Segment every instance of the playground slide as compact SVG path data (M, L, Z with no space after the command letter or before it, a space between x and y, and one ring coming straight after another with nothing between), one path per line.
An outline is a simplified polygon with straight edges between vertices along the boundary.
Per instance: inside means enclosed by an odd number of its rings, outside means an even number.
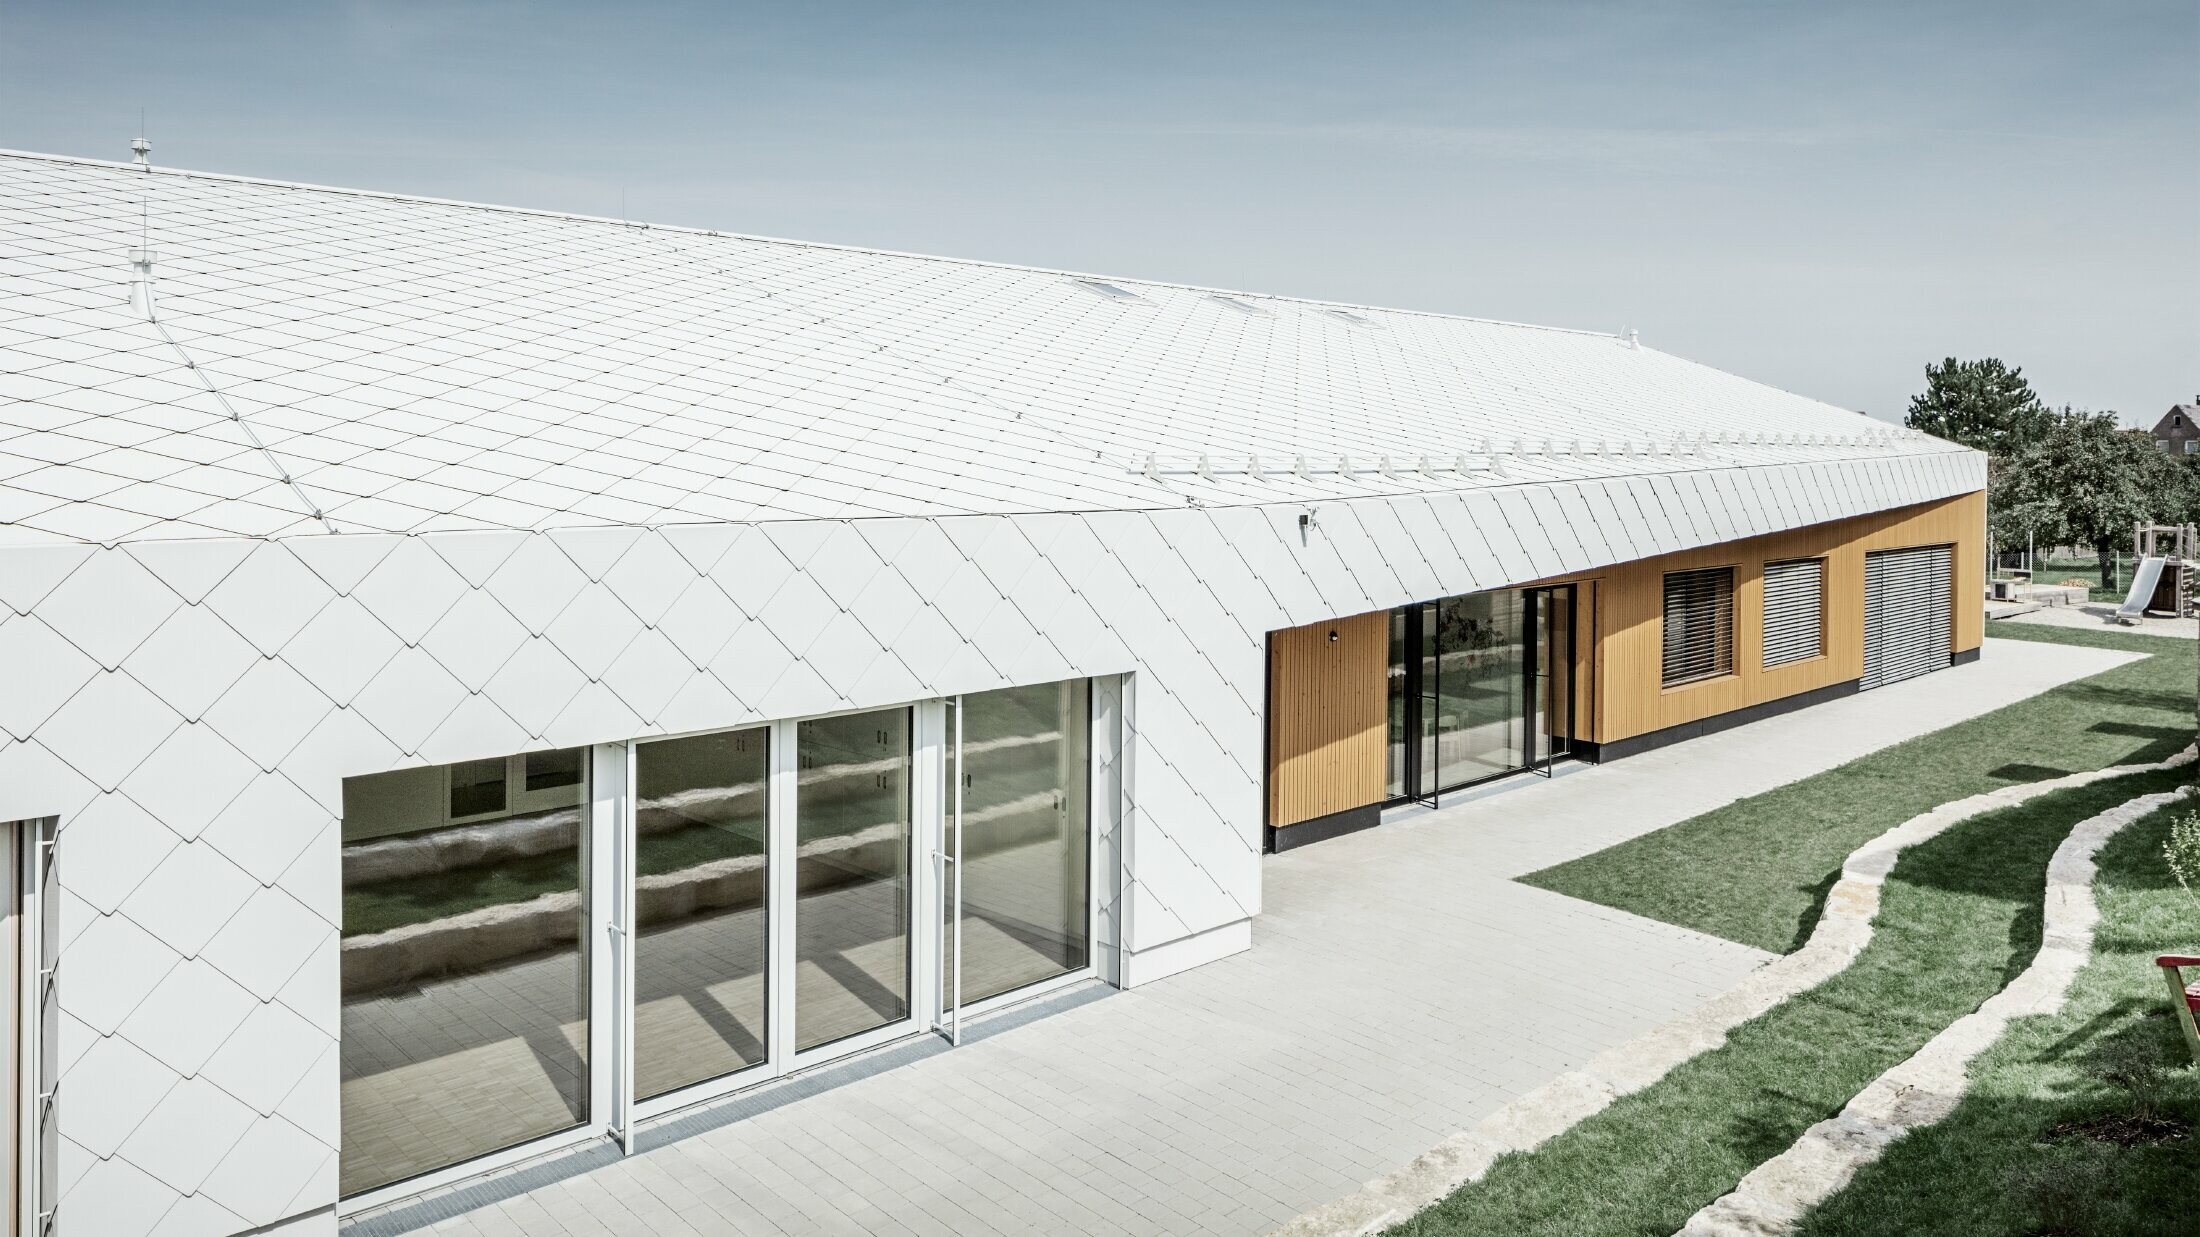
M2135 571L2131 587L2126 600L2116 613L2118 621L2128 625L2137 623L2152 599L2166 559L2156 556L2149 556L2141 559Z

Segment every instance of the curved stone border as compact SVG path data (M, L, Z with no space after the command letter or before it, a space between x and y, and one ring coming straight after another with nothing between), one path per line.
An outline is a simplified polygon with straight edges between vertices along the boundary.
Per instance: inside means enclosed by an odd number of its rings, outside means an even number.
M1809 1127L1790 1148L1745 1175L1734 1190L1695 1214L1676 1237L1758 1237L1791 1233L1809 1209L1833 1195L1895 1140L1949 1116L1969 1086L1967 1063L2001 1036L2012 1018L2058 1012L2074 979L2089 960L2098 913L2092 891L2097 850L2120 829L2181 796L2182 791L2145 795L2079 823L2056 851L2047 871L2042 945L2030 966L2006 987L1943 1030L1909 1058L1880 1075L1833 1117Z
M2166 761L2106 768L1997 789L1946 803L1897 825L1850 854L1806 945L1757 969L1731 989L1691 1013L1593 1057L1579 1070L1567 1072L1512 1100L1465 1131L1451 1135L1401 1169L1373 1181L1354 1194L1303 1214L1277 1231L1279 1237L1365 1237L1395 1225L1482 1177L1499 1156L1533 1149L1628 1094L1647 1088L1684 1062L1722 1045L1731 1030L1845 970L1871 939L1882 884L1904 849L1930 839L1962 821L2066 788L2193 763L2196 749L2190 746Z

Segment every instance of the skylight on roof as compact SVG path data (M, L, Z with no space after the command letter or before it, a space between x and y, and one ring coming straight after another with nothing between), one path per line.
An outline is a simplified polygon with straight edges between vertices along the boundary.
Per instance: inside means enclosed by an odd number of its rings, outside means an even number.
M1072 283L1104 298L1114 300L1142 300L1139 294L1112 283L1095 279L1076 279Z
M1365 316L1347 310L1336 308L1326 308L1319 311L1328 315L1356 325L1374 325L1373 321Z
M1216 294L1210 296L1210 299L1228 307L1250 316L1272 316L1271 310L1253 303L1228 296Z

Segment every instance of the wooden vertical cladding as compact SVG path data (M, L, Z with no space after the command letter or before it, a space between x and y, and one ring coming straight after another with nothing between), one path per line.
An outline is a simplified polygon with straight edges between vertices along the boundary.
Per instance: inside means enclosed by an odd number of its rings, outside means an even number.
M1862 676L1865 555L1871 551L1937 545L1953 547L1953 601L1949 613L1951 651L1977 650L1983 638L1984 494L1974 494L1616 565L1605 569L1521 585L1574 583L1575 592L1574 738L1607 745L1771 702L1855 683ZM1267 823L1282 828L1380 804L1387 796L1388 610L1271 633L1269 650ZM1733 672L1670 687L1662 683L1663 583L1667 572L1724 566L1733 568ZM1822 653L1766 668L1763 663L1764 571L1766 563L1807 558L1825 560Z
M1636 561L1566 579L1594 583L1596 661L1589 737L1605 744L1859 679L1862 674L1864 557L1869 551L1944 544L1954 547L1951 649L1958 653L1979 648L1983 635L1983 493L1974 494ZM1663 576L1668 572L1718 566L1734 567L1734 673L1667 688L1661 682ZM1825 559L1824 643L1822 655L1768 668L1763 667L1763 569L1767 562L1811 557Z
M1380 611L1272 633L1269 648L1268 822L1281 827L1381 802L1386 796L1389 613Z

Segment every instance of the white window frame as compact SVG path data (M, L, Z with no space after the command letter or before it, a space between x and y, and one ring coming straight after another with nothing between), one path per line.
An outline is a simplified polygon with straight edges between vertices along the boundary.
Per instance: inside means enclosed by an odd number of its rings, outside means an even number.
M338 1216L356 1215L603 1139L630 1153L642 1126L881 1047L931 1033L947 1013L941 987L944 893L935 856L945 838L945 783L951 716L948 697L904 704L842 710L797 718L660 735L584 747L585 826L582 841L585 968L589 978L588 1117L578 1126L340 1200ZM635 771L639 748L648 742L768 727L766 1061L642 1101L634 1096L634 862L637 834ZM911 962L909 1015L886 1026L796 1052L793 1002L797 732L804 721L894 709L911 712ZM1089 677L1087 748L1088 828L1086 959L1084 967L961 1007L964 1018L980 1016L1099 979L1117 983L1123 940L1103 938L1103 906L1118 908L1113 938L1127 938L1128 762L1129 675ZM1111 840L1122 859L1110 860Z
M16 1140L14 1209L16 1232L44 1236L57 1220L58 1198L48 1199L58 1186L51 1174L57 1163L55 1107L59 1101L55 1046L48 1032L47 1014L57 1012L56 901L46 896L57 854L58 817L20 820L9 825L16 869L12 896L18 924L16 944Z

